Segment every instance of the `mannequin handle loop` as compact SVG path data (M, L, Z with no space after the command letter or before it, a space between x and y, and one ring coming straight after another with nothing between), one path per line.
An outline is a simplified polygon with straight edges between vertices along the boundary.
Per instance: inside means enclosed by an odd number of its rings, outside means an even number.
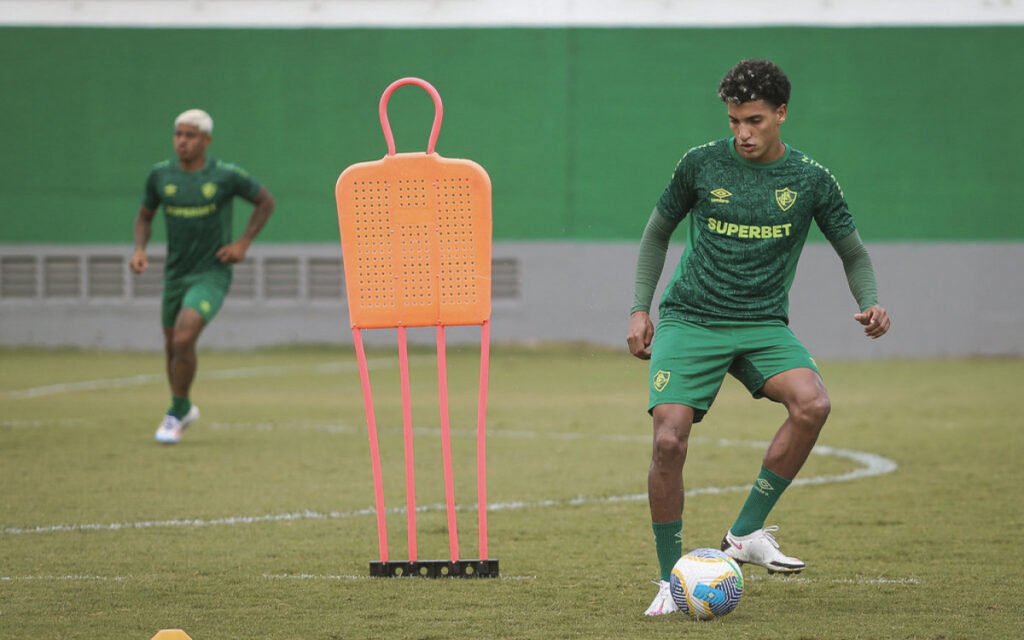
M406 77L395 81L389 85L382 95L379 104L379 115L382 128L388 149L387 155L391 156L396 154L396 146L387 113L387 106L392 93L398 88L405 85L416 85L425 90L432 98L435 110L434 118L428 141L426 153L433 154L441 126L443 115L443 105L438 91L427 81L414 77Z

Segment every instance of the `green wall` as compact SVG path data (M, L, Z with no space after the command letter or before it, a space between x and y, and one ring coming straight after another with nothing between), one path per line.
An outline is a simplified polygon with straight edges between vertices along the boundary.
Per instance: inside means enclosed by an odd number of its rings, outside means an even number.
M332 189L339 172L351 163L383 157L385 148L377 120L378 96L392 80L409 74L426 78L440 90L445 103L445 122L437 148L443 156L473 158L488 170L494 183L495 237L499 240L635 240L680 154L691 146L728 134L724 110L715 93L720 76L740 57L773 57L795 84L784 139L832 169L840 179L867 241L1024 240L1024 181L1018 178L1024 131L1015 112L1024 101L1024 27L985 28L538 29L314 30L0 28L0 112L4 153L0 154L0 243L130 243L132 223L149 165L169 156L173 116L195 105L212 112L216 125L212 154L237 162L266 183L280 204L262 240L276 242L332 242L338 240ZM406 87L393 96L391 113L400 152L424 149L433 108L425 93ZM235 228L242 226L250 208L238 206Z

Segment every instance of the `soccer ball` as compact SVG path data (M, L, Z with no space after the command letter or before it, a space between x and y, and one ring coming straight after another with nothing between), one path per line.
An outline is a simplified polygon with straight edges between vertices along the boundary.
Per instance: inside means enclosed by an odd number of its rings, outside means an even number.
M723 616L734 610L739 603L743 590L743 575L737 562L721 551L709 548L698 548L684 555L673 567L670 582L671 595L680 610L696 620L709 620Z

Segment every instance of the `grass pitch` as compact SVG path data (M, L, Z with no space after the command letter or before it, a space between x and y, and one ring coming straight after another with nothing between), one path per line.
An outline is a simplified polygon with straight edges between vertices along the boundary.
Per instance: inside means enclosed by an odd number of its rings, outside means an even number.
M278 349L244 353L202 352L194 399L204 414L179 446L159 446L151 437L168 399L161 355L75 351L4 350L0 360L0 638L149 638L160 628L183 628L196 640L239 638L704 638L808 640L902 638L943 639L1017 637L1022 633L1021 531L1022 437L1017 399L1024 363L1018 360L959 360L823 363L834 410L815 454L800 475L822 483L791 487L771 516L786 551L808 561L805 573L785 579L748 567L744 597L737 611L713 623L694 623L678 615L646 620L641 614L653 596L656 566L645 497L650 425L645 411L645 364L621 353L580 346L495 350L492 359L489 422L490 556L500 558L502 578L495 580L368 579L367 563L377 555L369 458L359 382L351 349ZM707 419L695 429L686 472L685 548L716 545L740 508L767 441L785 415L778 405L752 399L731 379ZM416 350L412 358L421 559L445 558L447 549L433 354ZM474 441L477 353L455 349L449 356L460 547L464 558L476 557ZM393 352L371 352L388 506L404 505L398 373ZM405 518L400 512L389 516L391 557L405 558Z

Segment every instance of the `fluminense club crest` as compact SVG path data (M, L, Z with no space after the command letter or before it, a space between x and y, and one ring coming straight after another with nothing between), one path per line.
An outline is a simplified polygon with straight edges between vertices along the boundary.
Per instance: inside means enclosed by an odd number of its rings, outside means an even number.
M667 385L670 379L671 373L660 369L655 375L653 381L653 385L656 391L661 392Z
M775 198L778 205L783 212L788 211L793 205L797 199L798 193L786 187L784 189L775 189Z
M205 198L210 199L216 194L217 190L217 184L210 182L202 184L201 191Z

